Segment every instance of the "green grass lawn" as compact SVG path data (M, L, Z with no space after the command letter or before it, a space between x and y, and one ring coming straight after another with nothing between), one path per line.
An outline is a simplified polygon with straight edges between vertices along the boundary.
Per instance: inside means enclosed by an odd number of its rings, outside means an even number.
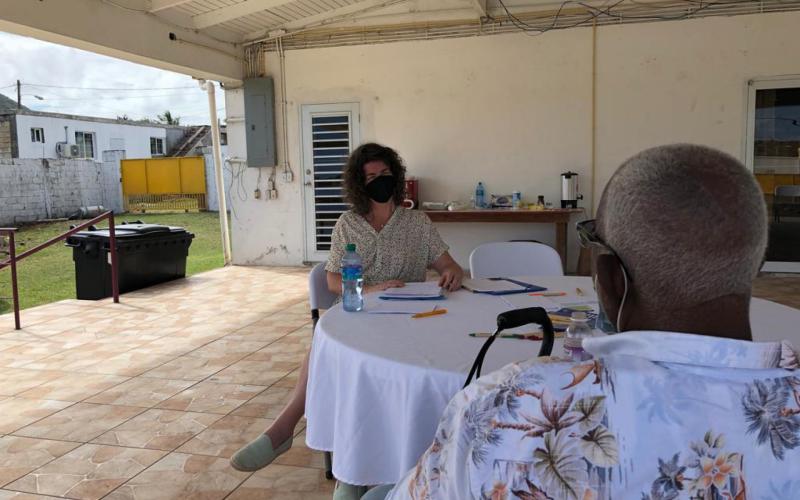
M21 261L18 266L19 290L21 307L26 308L65 299L75 298L75 275L71 249L60 242ZM184 227L195 236L190 248L187 263L187 276L224 266L218 214L209 212L195 213L163 214L135 214L116 216L116 222L141 220L146 223ZM69 230L69 226L80 222L68 221L23 226L17 234L17 253L23 251ZM9 268L0 270L0 313L10 312L11 308L11 274Z

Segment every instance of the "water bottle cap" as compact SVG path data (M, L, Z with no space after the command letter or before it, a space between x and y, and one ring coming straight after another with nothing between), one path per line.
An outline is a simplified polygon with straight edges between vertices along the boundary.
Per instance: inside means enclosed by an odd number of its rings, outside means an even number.
M583 321L587 321L587 316L585 312L577 311L576 312L572 312L571 317L572 320Z
M356 244L350 243L348 244L346 244L346 251L351 252L355 252L356 250Z

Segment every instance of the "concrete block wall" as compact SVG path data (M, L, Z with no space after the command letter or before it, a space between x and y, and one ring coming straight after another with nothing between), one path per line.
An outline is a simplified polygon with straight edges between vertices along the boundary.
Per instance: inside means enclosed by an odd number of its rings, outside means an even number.
M13 157L13 141L12 134L11 119L7 117L0 117L0 158L9 159Z
M119 162L110 161L96 164L93 160L82 160L0 159L0 225L10 225L50 218L66 217L83 206L102 205L121 212L122 204L119 183Z

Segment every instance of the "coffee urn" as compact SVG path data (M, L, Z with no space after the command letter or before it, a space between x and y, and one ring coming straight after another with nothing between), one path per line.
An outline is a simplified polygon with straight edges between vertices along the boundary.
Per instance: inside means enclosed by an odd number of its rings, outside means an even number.
M408 177L405 181L405 198L403 202L403 206L408 209L412 209L419 208L419 184L418 180L414 177Z
M561 208L577 208L577 203L579 199L582 200L583 196L578 193L578 174L574 172L569 171L561 174L562 182L562 193Z

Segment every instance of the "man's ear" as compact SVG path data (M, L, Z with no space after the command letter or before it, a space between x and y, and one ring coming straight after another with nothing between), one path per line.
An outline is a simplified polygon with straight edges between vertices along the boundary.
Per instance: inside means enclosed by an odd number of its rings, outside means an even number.
M606 315L611 323L617 326L621 326L616 324L619 310L625 291L625 278L618 258L612 255L607 254L603 254L596 257L595 265L597 282L597 292L604 309Z

